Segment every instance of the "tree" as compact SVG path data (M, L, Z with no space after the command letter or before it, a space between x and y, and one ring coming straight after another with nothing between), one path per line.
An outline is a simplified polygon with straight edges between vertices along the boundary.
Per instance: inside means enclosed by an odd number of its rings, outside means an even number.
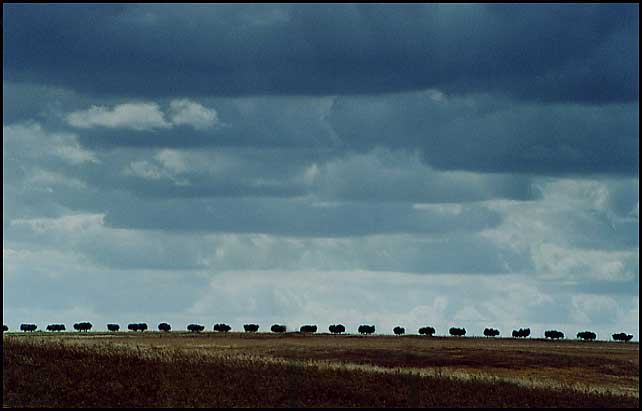
M245 332L248 332L253 333L258 331L259 327L259 325L257 324L244 324L243 327Z
M500 334L499 330L491 328L485 328L483 334L487 337L494 337L500 335Z
M393 328L393 331L395 335L401 335L405 334L405 328L403 327L397 326Z
M300 328L300 332L303 333L316 333L317 331L317 325L302 325Z
M518 330L513 330L512 333L512 337L517 338L525 338L529 336L531 332L530 328L521 328Z
M215 324L213 328L215 332L228 332L231 330L231 326L228 325L223 323L219 323L221 324Z
M271 326L271 331L275 333L285 333L286 331L286 326L284 325L275 324Z
M66 328L64 324L49 324L46 328L47 331L55 332L64 331L66 330Z
M111 332L118 332L120 328L121 327L117 324L110 323L112 324L107 324L107 329Z
M435 330L433 327L427 326L425 327L423 327L419 328L418 333L421 335L425 335L430 336L434 335L436 331Z
M451 327L449 330L450 335L455 336L463 336L467 333L466 332L465 328L463 328Z
M138 331L144 332L144 331L148 329L148 325L145 323L132 323L128 324L128 329L135 332Z
M577 334L577 338L580 339L590 341L595 340L597 336L596 333L589 331L585 331L581 332L578 332Z
M203 325L195 324L190 324L187 326L187 330L194 333L198 333L202 332L205 328Z
M556 330L548 330L544 332L545 338L556 339L563 339L564 337L564 333L560 331Z
M37 329L37 325L33 324L26 324L26 323L20 325L20 331L27 332L32 332L36 330Z
M361 334L367 334L365 335L373 334L375 331L375 326L373 325L360 325L358 328L358 332Z
M86 332L92 328L92 324L89 322L82 322L80 323L75 323L73 326L73 328L77 331L82 332L82 331Z
M3 325L3 332L8 332L9 330L8 326L7 325Z
M163 323L158 324L158 330L164 332L169 332L171 331L171 327L170 324L166 323L163 322Z
M630 341L633 337L633 335L627 334L623 332L619 333L617 333L612 335L613 340L616 341L621 341L626 342Z
M345 326L341 324L334 324L329 326L329 331L333 334L340 334L345 332Z

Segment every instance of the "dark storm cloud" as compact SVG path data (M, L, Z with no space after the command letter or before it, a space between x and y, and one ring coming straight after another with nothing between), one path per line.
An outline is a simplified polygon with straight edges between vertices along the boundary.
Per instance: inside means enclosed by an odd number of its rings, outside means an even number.
M639 107L637 103L600 106L588 106L572 104L542 104L519 103L483 95L455 98L440 97L433 92L389 95L385 98L337 98L328 119L335 131L350 148L358 148L380 145L395 148L413 148L421 151L426 162L437 169L560 175L568 173L588 174L599 173L637 174L639 170Z
M300 94L340 94L373 93L438 88L449 93L492 92L527 100L596 103L635 101L638 97L638 5L420 5L209 5L116 5L84 6L3 5L3 63L5 80L54 84L89 93L128 96Z

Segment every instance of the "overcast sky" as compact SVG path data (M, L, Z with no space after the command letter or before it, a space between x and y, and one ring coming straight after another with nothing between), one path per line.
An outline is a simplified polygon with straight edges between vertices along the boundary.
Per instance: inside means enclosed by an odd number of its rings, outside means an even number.
M22 322L47 323L90 321L100 330L109 322L169 322L178 330L193 322L208 326L223 321L237 329L247 322L258 322L264 330L277 321L297 329L302 324L345 323L350 332L365 322L386 333L398 324L412 331L429 324L445 335L450 326L466 327L469 334L480 335L485 327L496 327L509 336L512 328L531 327L534 337L556 328L574 337L579 330L594 330L603 339L618 331L639 334L639 5L264 5L3 5L3 321L14 329Z

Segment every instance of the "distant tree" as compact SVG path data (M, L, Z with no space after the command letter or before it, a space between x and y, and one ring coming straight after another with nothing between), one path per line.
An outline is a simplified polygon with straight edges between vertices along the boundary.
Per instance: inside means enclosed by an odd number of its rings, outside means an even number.
M373 334L375 331L375 326L373 325L360 325L358 328L358 332L361 334L367 334L365 335Z
M3 332L5 332L9 331L9 329L7 325L3 325Z
M594 332L588 331L584 331L582 332L578 332L577 334L577 338L579 339L591 341L596 339L598 337L597 336Z
M65 325L63 324L49 324L46 328L47 331L56 332L65 331L66 329Z
M285 333L286 331L286 326L284 325L275 324L271 326L271 331L275 333Z
M20 331L27 332L32 332L36 330L37 329L37 325L33 324L21 324L20 327Z
M621 341L626 342L630 341L633 337L633 335L627 334L623 332L620 333L612 334L612 337L614 341Z
M453 336L463 336L467 333L466 332L465 328L463 328L451 327L449 330L449 334Z
M397 326L393 328L393 333L396 335L401 335L405 334L405 328L403 327Z
M117 324L109 323L111 324L107 324L107 329L111 332L118 332L120 328L121 327Z
M187 326L187 330L194 333L198 333L202 332L205 328L203 325L195 324L190 324Z
M300 332L303 333L316 333L317 331L317 325L302 325L300 328Z
M333 334L340 334L345 332L345 326L341 324L334 324L329 326L329 331Z
M148 325L145 323L132 323L128 324L128 329L135 332L138 331L144 332L144 331L148 329Z
M483 332L484 336L489 337L494 337L500 335L500 331L496 329L490 328L485 328Z
M253 333L258 331L259 327L259 325L257 324L244 324L244 326L243 327L245 332Z
M221 324L215 324L213 328L214 331L219 332L228 332L231 330L231 326L228 325L223 323L219 323Z
M74 323L73 328L77 331L82 332L82 331L86 332L92 328L92 324L89 322L83 322L79 323Z
M556 330L548 330L544 332L545 338L556 339L563 339L564 337L564 333L560 331Z
M158 325L158 330L164 332L169 332L171 331L171 327L170 324L164 322L159 324Z
M433 336L435 333L436 332L434 328L429 326L425 326L427 327L423 327L419 328L418 332L420 335Z
M525 338L529 336L530 336L531 331L530 328L521 328L518 330L513 330L512 333L512 337L517 338Z

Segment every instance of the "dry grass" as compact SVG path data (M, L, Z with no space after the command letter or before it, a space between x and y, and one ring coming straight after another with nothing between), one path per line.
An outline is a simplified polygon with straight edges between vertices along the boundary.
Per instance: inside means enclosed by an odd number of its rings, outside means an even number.
M4 405L95 406L336 406L522 407L529 406L634 407L639 403L639 344L564 342L411 337L316 336L257 334L143 334L121 333L116 334L8 336L4 338L3 361Z

